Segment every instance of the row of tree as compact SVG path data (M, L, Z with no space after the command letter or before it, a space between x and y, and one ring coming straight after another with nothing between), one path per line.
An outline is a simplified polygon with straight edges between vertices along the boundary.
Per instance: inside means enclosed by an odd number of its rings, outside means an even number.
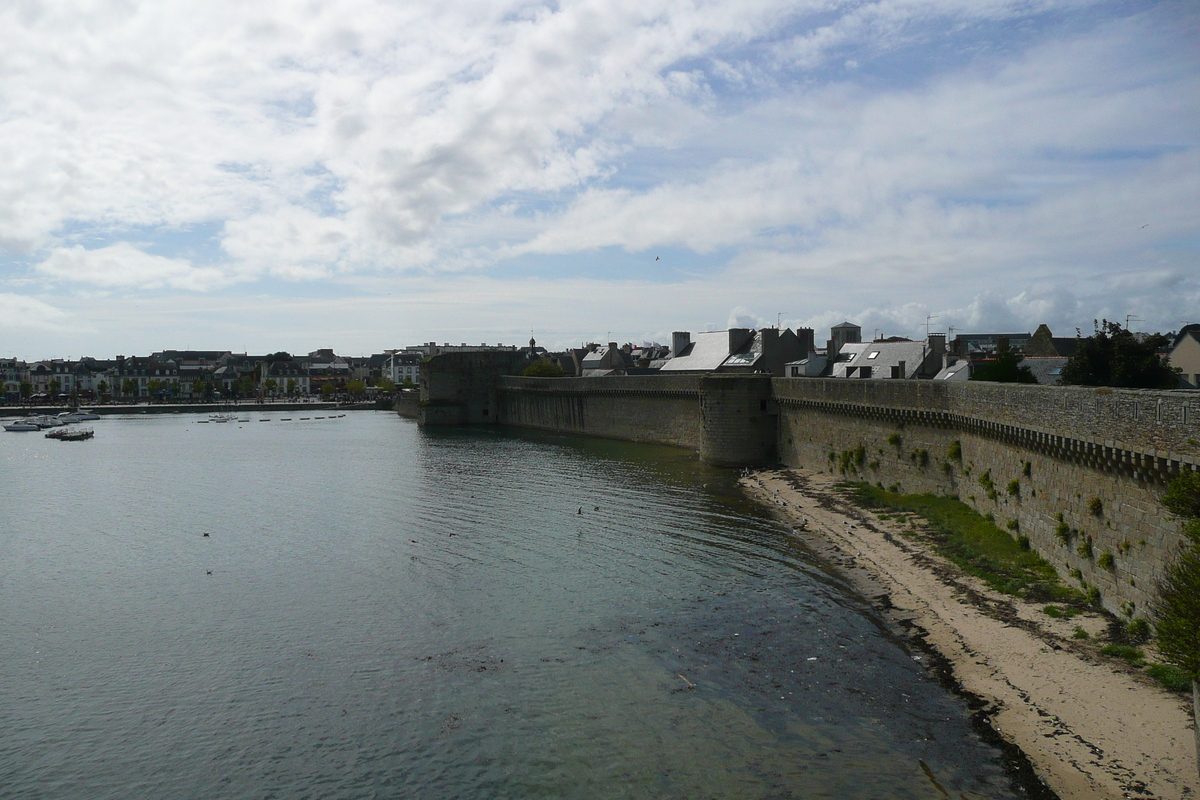
M1140 339L1130 331L1116 323L1103 320L1095 323L1093 336L1078 339L1075 352L1069 357L1061 372L1061 383L1065 385L1102 386L1133 388L1170 389L1177 386L1178 370L1170 366L1168 355L1164 352L1171 343L1169 336L1157 333ZM1005 342L1001 342L996 360L975 366L971 380L1023 383L1037 383L1030 368L1021 364L1022 356L1009 350Z

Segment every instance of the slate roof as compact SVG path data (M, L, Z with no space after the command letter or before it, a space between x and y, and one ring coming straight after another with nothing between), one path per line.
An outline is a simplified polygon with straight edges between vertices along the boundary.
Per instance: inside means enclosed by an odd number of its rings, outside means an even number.
M682 352L666 362L661 368L662 372L677 371L716 371L729 357L728 348L729 335L727 331L696 332L693 340Z
M865 367L871 368L870 378L892 378L892 367L898 367L901 361L905 362L903 378L912 378L916 377L928 352L927 346L924 342L902 341L854 343L845 345L839 354L839 360L834 366L833 377L862 377L860 370ZM840 360L841 355L851 350L855 351L851 358L844 362Z
M1017 366L1028 366L1039 384L1046 385L1061 385L1061 368L1067 363L1068 358L1064 356L1056 357L1025 357Z

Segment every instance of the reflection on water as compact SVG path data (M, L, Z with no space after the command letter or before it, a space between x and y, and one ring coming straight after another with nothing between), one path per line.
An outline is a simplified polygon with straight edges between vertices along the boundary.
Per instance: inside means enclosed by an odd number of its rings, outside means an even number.
M702 468L693 454L671 449L480 428L425 432L392 415L363 412L335 419L226 425L199 425L188 415L101 420L94 441L71 444L7 434L0 438L0 465L7 491L0 539L0 784L14 795L45 798L208 797L942 798L921 764L955 797L1016 797L995 751L974 737L963 705L940 690L862 603L762 512L741 501L730 473Z

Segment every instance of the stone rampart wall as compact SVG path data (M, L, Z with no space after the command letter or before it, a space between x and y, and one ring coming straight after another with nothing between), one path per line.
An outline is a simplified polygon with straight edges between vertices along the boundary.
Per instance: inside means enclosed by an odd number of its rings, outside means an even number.
M1028 386L977 383L937 384L931 382L774 379L773 392L780 409L778 456L783 463L837 473L904 491L954 495L1022 536L1073 585L1098 589L1104 606L1115 613L1142 617L1162 567L1179 544L1179 523L1164 512L1158 501L1165 484L1182 469L1195 469L1200 455L1200 397L1195 393Z
M553 379L509 376L500 379L501 411L500 421L517 426L627 440L671 445L699 450L701 443L699 415L700 375L648 375L614 377Z

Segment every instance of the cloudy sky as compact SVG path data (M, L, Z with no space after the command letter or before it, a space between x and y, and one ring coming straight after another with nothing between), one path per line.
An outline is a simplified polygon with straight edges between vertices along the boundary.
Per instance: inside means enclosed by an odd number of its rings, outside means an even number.
M33 358L146 353L159 348L371 352L421 341L538 343L565 347L589 340L668 340L670 331L714 329L737 323L827 326L848 317L869 334L920 335L930 315L933 330L1031 330L1043 321L1063 336L1101 316L1164 332L1200 316L1200 3L1067 0L549 0L263 1L9 0L0 6L0 355Z

